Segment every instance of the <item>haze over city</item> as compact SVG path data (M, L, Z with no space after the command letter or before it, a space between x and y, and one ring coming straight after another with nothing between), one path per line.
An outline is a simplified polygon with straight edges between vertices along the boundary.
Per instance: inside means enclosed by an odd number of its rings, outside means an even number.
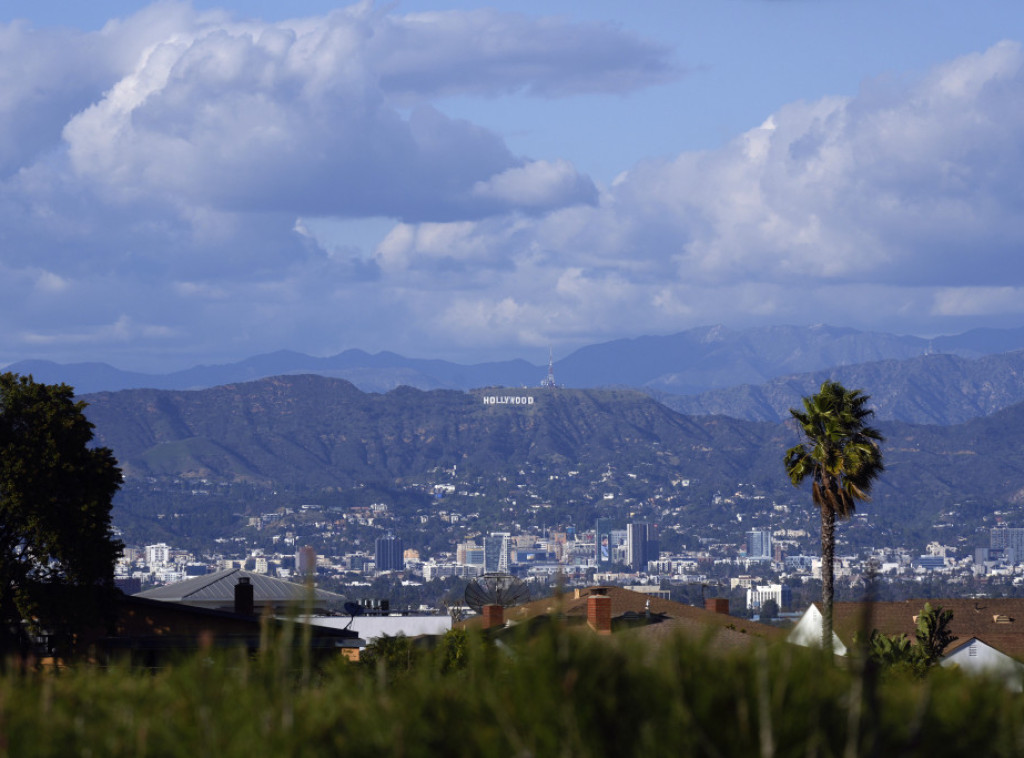
M348 5L306 0L289 3L233 2L4 3L0 21L0 366L28 358L108 362L126 369L162 371L287 348L322 356L353 348L466 361L521 357L544 363L550 345L558 352L617 337L676 332L699 325L826 324L927 336L986 326L1020 326L1024 309L1020 177L1024 160L1024 12L1015 2L696 0L651 3L416 0Z

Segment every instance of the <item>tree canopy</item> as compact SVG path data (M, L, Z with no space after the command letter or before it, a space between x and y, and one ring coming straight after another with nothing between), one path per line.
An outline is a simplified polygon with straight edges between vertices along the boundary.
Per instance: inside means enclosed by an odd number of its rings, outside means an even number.
M123 478L110 449L90 446L94 429L83 413L86 403L75 401L72 387L65 385L46 385L12 373L0 375L0 652L7 653L27 648L30 635L45 635L53 644L66 645L83 626L102 622L105 603L113 596L113 567L122 547L112 533L110 515L112 500Z

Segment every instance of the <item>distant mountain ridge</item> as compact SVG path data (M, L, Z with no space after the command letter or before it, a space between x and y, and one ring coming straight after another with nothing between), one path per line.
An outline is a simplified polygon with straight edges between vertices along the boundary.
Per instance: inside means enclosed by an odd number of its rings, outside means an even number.
M554 364L556 382L567 388L639 388L681 413L701 415L715 414L751 420L772 421L788 418L788 410L828 378L866 389L879 418L921 423L954 424L987 414L1024 400L1024 329L976 331L932 340L824 326L810 327L778 326L736 330L708 326L668 336L625 339L582 348ZM522 360L463 365L441 360L411 359L389 352L370 354L360 350L351 350L323 359L287 350L254 357L232 364L201 366L160 376L123 372L101 363L61 365L43 361L23 361L7 369L34 376L38 381L71 383L79 394L141 388L175 390L202 389L275 376L309 374L345 379L366 392L387 392L398 387L465 390L486 386L537 387L547 369Z
M554 364L556 380L564 386L578 388L618 386L640 387L675 394L697 394L727 387L762 384L779 377L863 363L914 358L931 353L947 353L967 358L1024 349L1024 328L999 330L985 329L930 339L824 326L805 327L779 326L733 330L715 326L697 328L666 336L641 336L582 347ZM406 358L392 352L368 353L357 349L322 358L284 350L229 364L201 366L161 375L122 371L103 363L60 364L37 360L20 361L7 366L5 370L34 375L38 381L69 383L79 394L126 389L198 389L280 375L310 373L347 379L365 391L382 392L404 385L425 389L471 389L483 386L536 386L546 376L546 367L522 359L466 365L440 360Z
M522 360L463 365L441 360L409 359L387 351L373 354L353 349L334 356L322 358L285 350L252 357L233 364L205 365L166 374L150 374L123 371L102 363L59 364L50 361L30 360L11 364L4 370L33 375L37 381L50 383L63 382L74 386L78 394L136 389L192 390L291 374L317 374L351 381L365 391L384 392L400 386L412 386L421 389L469 389L474 387L503 384L538 384L543 375L543 369Z
M839 381L849 387L865 388L877 418L921 424L949 425L963 423L1024 401L1024 350L985 356L972 360L948 354L931 354L900 361L890 360L836 367L828 370L783 376L757 386L745 385L716 390L692 396L680 396L663 393L654 395L662 402L681 413L694 415L719 414L752 420L775 421L789 419L789 408L800 407L802 397L812 393L826 380Z

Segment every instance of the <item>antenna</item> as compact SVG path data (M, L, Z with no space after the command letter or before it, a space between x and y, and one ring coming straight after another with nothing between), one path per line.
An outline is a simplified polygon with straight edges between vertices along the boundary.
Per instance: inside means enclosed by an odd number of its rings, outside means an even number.
M545 378L541 382L541 387L554 388L557 386L554 376L553 367L553 349L549 346L549 361L548 372Z
M489 573L471 581L467 586L465 592L465 603L478 614L482 613L482 608L487 605L499 605L506 608L521 604L529 599L529 587L521 580L506 573Z

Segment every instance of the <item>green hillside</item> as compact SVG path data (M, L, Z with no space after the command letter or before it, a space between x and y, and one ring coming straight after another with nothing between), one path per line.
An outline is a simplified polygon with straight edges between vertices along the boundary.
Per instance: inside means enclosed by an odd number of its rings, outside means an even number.
M88 396L88 416L97 426L97 439L114 450L128 477L171 476L205 478L223 482L250 481L320 487L417 476L437 467L464 466L477 471L501 471L529 463L570 466L644 462L663 467L710 468L730 477L748 470L760 447L782 445L782 427L723 419L695 419L680 415L638 392L601 390L480 390L470 393L400 388L384 394L363 393L346 381L309 375L282 377L191 392L132 390ZM485 399L512 396L533 402L488 404Z
M397 389L385 394L363 393L346 381L309 375L281 377L193 392L132 390L85 397L100 443L111 447L126 473L126 508L118 511L120 522L136 528L139 517L149 519L149 539L172 527L159 514L175 513L178 521L166 538L210 534L213 526L274 508L316 501L347 508L381 500L392 503L396 517L418 523L431 494L430 483L451 480L480 495L451 501L460 512L478 512L491 529L513 521L588 524L597 516L665 518L732 540L755 518L767 523L774 502L793 504L811 520L808 492L793 489L782 468L783 451L799 439L796 430L787 424L743 421L723 416L686 417L635 391L486 389L470 392ZM843 529L847 539L861 545L925 544L935 538L973 549L997 509L1011 523L1024 517L1024 407L1020 404L956 427L882 422L886 468L872 502L857 508L862 517ZM193 481L207 488L198 499ZM605 471L615 473L606 485L601 480ZM742 487L745 499L731 497Z

